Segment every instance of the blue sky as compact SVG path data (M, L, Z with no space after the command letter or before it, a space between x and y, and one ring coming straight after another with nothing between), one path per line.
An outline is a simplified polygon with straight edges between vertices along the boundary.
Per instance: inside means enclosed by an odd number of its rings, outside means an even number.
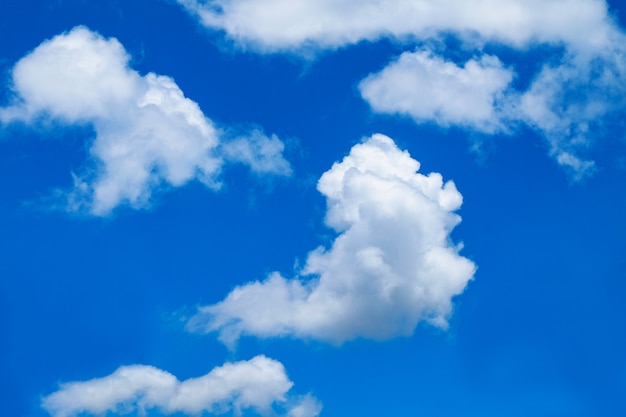
M26 0L0 3L0 240L0 380L4 415L19 417L97 415L392 416L621 416L626 414L626 220L626 134L626 8L617 1L577 0L433 1L136 0L132 1Z

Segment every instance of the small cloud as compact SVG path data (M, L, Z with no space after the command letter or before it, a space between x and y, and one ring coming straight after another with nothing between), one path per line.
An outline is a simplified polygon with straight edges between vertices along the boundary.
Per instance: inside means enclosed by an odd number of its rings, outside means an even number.
M225 159L230 162L240 163L248 166L253 173L258 174L270 174L282 176L290 176L292 173L292 168L289 162L284 158L283 154L285 147L284 143L275 135L268 137L259 130L254 130L245 137L240 137L233 140L224 142L221 151Z
M359 88L363 97L376 112L406 115L421 123L426 121L435 122L443 126L458 125L474 129L486 133L492 133L507 130L508 108L507 97L505 93L514 76L512 71L504 67L497 57L485 55L477 59L470 59L463 66L447 61L427 50L419 50L415 52L406 52L378 73L370 75L359 83Z
M548 143L551 154L559 164L572 174L572 179L578 180L595 172L595 162L585 158L587 152L606 132L605 125L623 115L626 108L626 35L616 30L604 46L593 53L569 53L557 64L545 65L536 76L528 90L519 94L518 113L516 117L542 134Z
M579 181L585 177L593 174L596 168L594 161L586 160L582 160L576 156L571 154L567 152L562 151L557 154L556 159L558 164L562 166L569 171L574 181Z
M320 414L322 410L322 405L316 398L309 394L299 399L293 407L289 410L288 417L314 417Z

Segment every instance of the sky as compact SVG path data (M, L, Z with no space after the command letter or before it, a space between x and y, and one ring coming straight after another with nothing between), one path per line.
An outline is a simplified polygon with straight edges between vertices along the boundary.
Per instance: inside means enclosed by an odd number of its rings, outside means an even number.
M132 0L27 0L0 2L0 340L1 415L9 417L140 416L262 416L301 417L390 416L459 417L626 416L626 218L626 3L600 0Z

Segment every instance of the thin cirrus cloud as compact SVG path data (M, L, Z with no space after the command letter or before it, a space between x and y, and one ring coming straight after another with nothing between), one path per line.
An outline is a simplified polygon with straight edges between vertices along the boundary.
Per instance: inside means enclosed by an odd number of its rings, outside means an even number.
M594 171L594 162L587 157L588 150L601 135L603 125L623 114L626 92L626 36L610 16L606 2L601 0L497 0L475 1L453 0L346 0L342 1L280 0L176 0L208 28L222 32L239 47L266 53L281 52L307 54L349 46L360 42L391 38L410 44L452 36L461 41L464 50L475 55L461 64L449 59L446 52L412 48L360 83L362 96L376 112L409 116L418 123L430 122L476 130L485 134L512 133L519 124L528 125L546 139L549 154L577 180ZM510 84L518 76L513 63L506 63L506 55L496 56L484 53L484 44L497 44L520 51L531 51L538 45L548 50L528 86L516 90Z
M476 268L473 262L459 255L460 247L452 244L450 234L461 218L454 212L462 205L462 197L451 180L444 183L439 173L424 175L417 172L420 164L405 151L401 151L390 138L378 133L352 148L349 155L321 176L317 188L327 199L326 224L338 233L330 248L320 247L310 253L304 268L297 277L289 280L276 271L262 282L257 281L237 287L221 302L201 308L187 323L188 330L202 332L218 332L220 340L231 347L243 335L262 337L291 337L320 340L337 344L357 338L382 340L412 333L419 322L424 321L445 329L452 310L452 298L462 293L473 276Z
M135 365L119 367L113 374L100 378L62 384L59 390L42 399L42 407L54 417L69 417L86 414L101 415L111 413L124 414L136 411L142 414L149 410L157 410L164 414L182 413L188 415L199 415L203 413L220 414L233 411L238 414L245 410L251 410L265 415L277 405L282 408L288 417L315 417L321 412L321 403L311 395L299 396L288 395L293 385L280 362L261 355L249 360L225 364L200 377L179 381L174 375L151 366Z
M16 122L31 124L92 125L96 134L89 151L92 160L89 169L74 177L74 189L64 194L66 208L71 211L83 211L98 216L106 216L118 205L127 204L135 208L147 207L154 189L164 186L177 187L196 179L211 188L220 188L219 173L225 162L243 163L259 174L291 175L291 166L283 157L284 144L275 136L269 137L257 130L229 145L225 140L221 130L203 114L197 103L186 97L172 78L152 73L141 75L129 67L129 55L115 38L107 39L84 27L79 27L42 43L17 63L12 72L14 103L0 110L0 121L6 124ZM245 149L245 157L236 156L232 149Z

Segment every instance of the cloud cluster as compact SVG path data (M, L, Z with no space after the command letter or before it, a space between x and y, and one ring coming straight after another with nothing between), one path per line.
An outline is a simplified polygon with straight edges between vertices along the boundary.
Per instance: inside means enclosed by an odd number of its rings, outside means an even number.
M446 127L454 125L488 134L513 132L520 123L530 126L546 139L550 154L577 179L593 171L594 163L584 157L605 120L624 113L626 92L626 37L610 16L604 0L489 0L475 1L453 0L322 0L318 1L302 0L177 0L208 28L221 31L238 46L264 52L286 52L302 54L343 47L365 41L392 38L408 45L453 36L461 42L465 51L474 52L474 56L463 63L451 62L444 49L436 52L424 48L408 51L362 81L360 87L362 96L376 112L406 115L418 122L434 122ZM506 63L505 56L499 57L483 53L485 44L495 44L527 52L538 46L546 47L551 53L528 87L518 90L511 88L511 81L517 76L513 63Z
M593 172L595 164L583 156L593 144L598 132L603 132L603 123L623 113L626 106L626 36L619 32L614 32L610 43L592 53L577 53L570 51L557 63L544 64L525 91L517 91L510 86L516 75L511 67L505 68L497 57L484 54L471 59L460 65L436 55L432 51L424 50L406 52L379 72L370 75L359 83L360 94L376 112L409 116L417 122L434 122L444 126L456 125L485 133L511 133L521 122L536 130L546 138L551 156L570 173L573 179L579 179Z
M309 395L299 398L288 398L287 394L293 386L280 362L263 356L257 356L249 360L224 364L203 376L180 381L172 374L150 366L136 365L121 367L109 376L86 381L66 383L61 386L60 390L43 398L41 406L54 417L69 417L86 413L100 415L107 413L127 413L135 411L142 413L151 409L156 409L165 414L183 413L190 415L199 415L205 412L219 414L231 411L238 413L246 409L252 409L261 413L267 413L276 404L283 405L289 417L316 417L321 410L321 406L314 397Z
M143 76L129 67L129 56L117 39L106 39L82 26L44 42L15 65L12 75L15 100L11 106L0 109L0 122L51 123L93 126L96 136L89 151L94 163L85 172L75 176L75 187L67 196L67 209L74 211L86 211L94 215L107 215L117 206L124 203L136 208L147 206L154 188L165 185L176 187L195 179L212 188L219 188L218 174L225 160L248 164L254 172L287 175L291 172L290 164L282 157L283 145L275 136L268 138L258 131L253 132L249 143L243 137L230 146L226 156L220 149L223 138L220 130L202 112L197 103L185 97L172 78L152 73ZM244 157L237 154L239 149L245 150Z
M315 339L338 343L357 338L386 339L401 335L410 335L421 320L445 328L452 309L452 298L463 291L475 273L475 264L458 254L460 248L452 244L450 234L461 218L453 212L462 205L462 197L451 181L444 183L439 173L424 175L417 172L420 165L405 151L401 151L390 138L378 133L362 143L354 146L349 155L321 176L317 188L327 199L326 224L339 233L330 248L319 248L310 253L303 271L295 279L288 279L275 272L262 282L253 282L236 288L222 302L201 308L188 322L188 329L204 332L218 332L221 340L230 346L243 334L264 337L290 336Z

